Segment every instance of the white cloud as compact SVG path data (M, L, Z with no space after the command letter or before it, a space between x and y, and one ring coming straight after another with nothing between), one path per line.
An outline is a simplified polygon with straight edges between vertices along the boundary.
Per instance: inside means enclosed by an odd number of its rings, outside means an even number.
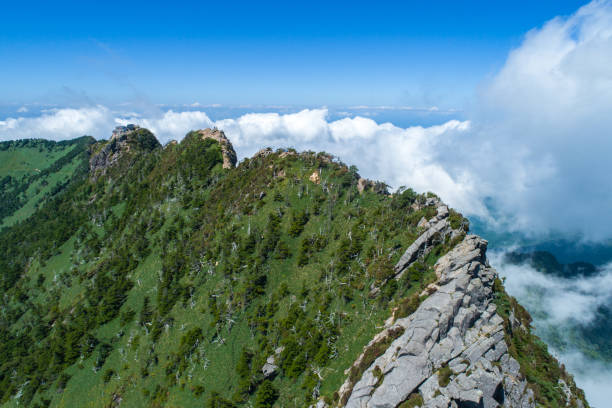
M553 19L542 27L529 32L520 47L511 52L503 68L483 89L471 118L474 130L467 143L459 144L450 154L460 153L468 163L460 167L478 176L480 197L492 197L496 206L509 221L507 225L519 230L536 232L554 230L566 233L583 233L587 239L597 240L612 237L611 225L612 191L609 186L612 169L612 69L612 1L595 1L583 7L570 17Z
M597 309L601 306L612 308L612 263L602 267L599 274L591 277L578 277L571 279L563 279L540 273L527 264L513 265L504 262L503 253L489 253L490 263L495 266L501 276L505 277L505 288L529 310L534 320L533 324L538 334L549 344L558 344L560 339L570 347L564 350L552 349L552 353L562 362L574 376L578 386L584 389L589 403L596 408L609 406L609 388L612 383L612 365L594 360L572 346L572 340L567 334L580 325L587 325L595 319Z
M328 111L324 109L309 109L296 113L289 114L267 113L253 113L244 115L236 119L228 119L217 121L216 124L219 128L224 129L232 141L237 146L253 146L253 152L257 150L254 146L259 144L259 148L270 145L275 146L298 142L308 142L324 139L328 134L326 117Z
M30 117L8 118L4 120L0 120L0 140L9 140L19 138L44 138L52 140L60 140L73 138L85 135L100 136L102 129L108 129L109 123L112 123L112 116L111 112L108 108L101 106L90 107L75 109L71 108L57 109L45 111L39 116L35 117Z
M154 133L161 143L165 143L173 139L178 140L182 139L187 132L191 130L195 130L212 126L212 122L205 112L201 111L190 111L176 112L172 110L168 110L162 114L150 117L143 117L132 115L114 120L118 124L125 125L129 123L137 124L150 130Z
M546 316L539 324L559 327L568 323L577 324L587 324L593 321L600 306L612 306L612 264L602 267L599 275L566 279L540 273L527 264L514 265L506 263L501 253L490 253L491 264L496 266L501 275L507 278L505 284L507 290L520 300L522 304L539 316Z

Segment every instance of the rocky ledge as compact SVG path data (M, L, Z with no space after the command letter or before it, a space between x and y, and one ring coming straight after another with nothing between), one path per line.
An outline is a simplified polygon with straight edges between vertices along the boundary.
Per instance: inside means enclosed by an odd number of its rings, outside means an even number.
M504 338L503 320L496 312L496 307L493 301L493 284L498 274L489 265L485 256L487 241L475 235L469 235L450 252L438 260L434 268L439 280L431 287L432 292L411 316L397 320L386 331L403 330L403 334L393 341L384 354L378 357L355 384L345 383L340 392L346 402L346 407L366 407L395 408L417 394L422 403L411 406L438 407L535 407L533 394L519 370L519 364L509 354Z
M395 267L395 280L415 262L427 255L433 246L445 240L460 241L433 266L437 279L420 296L422 302L411 315L395 320L393 316L385 323L385 329L373 338L352 366L345 372L350 375L338 392L338 405L353 408L389 408L406 407L457 408L536 407L534 392L521 372L520 364L509 354L504 320L497 311L495 285L499 281L497 271L490 266L486 258L487 241L475 235L465 235L465 224L454 230L451 225L448 207L436 198L430 198L424 205L436 207L436 215L429 220L422 219L419 224L424 231L408 248ZM584 395L574 395L567 384L560 378L559 385L567 394L567 406L584 407ZM530 330L511 314L510 321L513 330L524 330L525 334ZM315 407L323 408L328 405L320 399ZM373 286L371 294L375 295L380 288Z
M90 159L90 174L94 179L106 173L106 171L116 163L123 154L129 152L133 149L137 151L150 151L161 146L153 134L148 130L132 124L125 126L117 126L113 131L110 140L97 152L93 154Z
M223 168L227 169L234 168L237 162L237 156L235 151L231 143L225 135L224 132L215 128L213 129L208 128L206 129L196 131L201 137L203 139L211 139L216 140L220 144L222 152L223 160Z

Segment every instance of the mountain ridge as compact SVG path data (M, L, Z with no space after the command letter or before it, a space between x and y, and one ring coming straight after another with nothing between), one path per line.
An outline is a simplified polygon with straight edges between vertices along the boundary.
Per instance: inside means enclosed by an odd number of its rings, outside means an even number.
M153 406L237 406L250 403L257 407L289 406L293 400L303 405L343 405L345 374L383 324L400 311L411 317L436 296L444 273L437 271L458 245L480 239L467 235L467 221L432 195L420 195L407 188L390 195L376 183L363 180L354 169L322 153L267 149L237 164L230 142L224 143L219 130L192 131L182 142L162 147L146 129L130 129L110 140L91 145L90 178L75 180L62 194L20 224L3 232L2 250L12 262L0 261L3 279L2 355L0 377L3 403L22 400L31 405L56 406L75 403L78 395L102 395L98 405ZM533 399L507 396L516 405L587 406L582 393L555 360L530 335L528 314L508 296L490 271L485 302L500 310L496 324L503 328L505 345L518 363L504 372L523 376ZM447 385L431 392L419 389L422 401L375 402L370 406L469 406L492 406L499 391L478 394L478 382L467 400L453 393L452 387L471 375L445 371ZM370 378L377 366L368 366L351 375L357 384ZM477 366L478 376L492 376L496 367ZM523 350L540 353L532 365L526 362ZM22 346L37 343L43 348L28 352ZM482 251L480 264L485 272L489 270ZM389 379L379 366L382 387Z

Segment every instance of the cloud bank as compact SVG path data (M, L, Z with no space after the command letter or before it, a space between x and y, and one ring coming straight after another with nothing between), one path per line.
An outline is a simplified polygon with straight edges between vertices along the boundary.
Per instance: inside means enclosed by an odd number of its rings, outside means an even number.
M471 171L481 176L480 194L494 199L494 205L517 229L536 231L551 229L567 233L584 233L587 239L596 240L612 236L611 226L612 191L610 187L612 140L612 20L612 1L594 1L567 18L556 18L527 34L521 46L511 52L503 68L482 90L474 112L471 116L474 132L470 143L477 154L464 154L472 159Z
M612 309L612 263L602 267L599 274L588 278L582 277L563 279L546 275L537 271L527 264L515 265L505 263L503 253L489 253L491 264L495 265L500 275L506 278L504 287L529 310L533 318L537 334L550 345L565 344L564 350L552 349L553 354L562 362L575 377L577 384L585 390L589 403L595 407L605 407L609 405L609 388L612 383L612 365L594 360L572 345L573 340L570 336L571 331L588 325L594 322L598 308L602 306Z

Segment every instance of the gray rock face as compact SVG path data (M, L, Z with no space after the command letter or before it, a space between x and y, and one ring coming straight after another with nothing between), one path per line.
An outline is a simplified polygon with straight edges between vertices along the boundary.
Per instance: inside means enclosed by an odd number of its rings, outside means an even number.
M276 365L276 360L281 353L284 349L284 347L280 347L275 350L275 353L271 355L267 358L265 363L262 368L262 372L265 378L270 377L276 374L279 368L277 364Z
M220 144L222 152L223 158L223 168L229 169L235 167L237 160L237 156L233 147L230 141L228 140L223 131L216 129L212 129L208 128L206 129L200 130L197 132L201 135L202 139L211 139L216 140Z
M448 207L435 198L428 198L424 206L436 206L437 214L429 220L421 219L418 224L418 227L426 229L407 249L394 267L395 275L391 278L400 279L407 268L418 259L427 255L438 243L443 241L449 234L452 238L461 233L452 229L448 220L449 212ZM371 286L370 296L376 295L380 289L387 281L385 281L378 287L374 285Z
M420 257L426 255L433 247L437 241L443 240L446 235L452 232L448 219L449 211L446 205L437 202L437 215L427 222L423 220L419 223L419 227L427 228L425 232L418 237L408 248L397 263L394 268L397 278L399 278L404 270Z
M105 174L108 168L112 167L120 158L124 153L128 152L133 148L141 150L152 150L161 146L155 137L151 132L136 125L130 124L126 126L117 126L114 130L108 143L96 154L90 158L90 174L94 180L101 175Z
M424 407L535 407L533 395L519 371L519 365L508 353L504 339L503 320L497 313L493 298L493 283L498 273L488 265L485 255L487 242L476 235L469 235L451 251L437 262L434 268L438 278L435 291L426 298L412 315L398 320L386 330L402 326L405 332L392 343L384 354L377 358L353 386L346 382L339 392L350 408L396 408L413 393L419 393L423 399ZM411 245L398 269L404 268L416 259L414 254L421 250L427 241L426 231L422 240ZM440 206L436 217L429 222L431 231L442 231L448 215L448 208ZM372 373L377 365L382 372L383 378L382 382Z

